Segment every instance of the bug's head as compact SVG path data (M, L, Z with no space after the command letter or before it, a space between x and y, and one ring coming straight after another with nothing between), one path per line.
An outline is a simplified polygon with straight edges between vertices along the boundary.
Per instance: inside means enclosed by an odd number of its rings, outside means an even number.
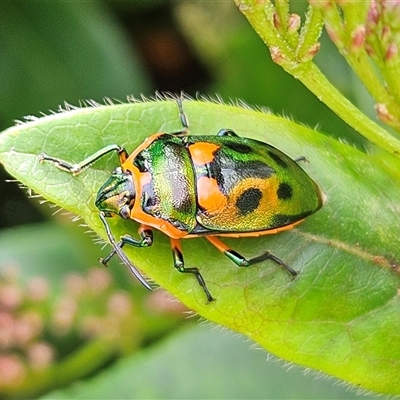
M120 168L116 168L107 181L102 186L99 190L97 196L95 203L96 207L107 217L115 216L117 215L124 219L130 219L130 213L135 201L135 189L131 173L124 171Z

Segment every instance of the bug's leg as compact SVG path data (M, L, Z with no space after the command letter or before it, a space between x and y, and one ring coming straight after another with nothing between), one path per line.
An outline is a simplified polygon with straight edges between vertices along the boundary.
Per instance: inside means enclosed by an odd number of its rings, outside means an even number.
M181 248L180 241L176 239L171 239L171 246L173 257L174 266L179 272L184 273L189 273L193 274L204 291L207 298L207 303L214 301L214 299L208 289L204 280L204 279L198 269L194 267L189 268L185 267Z
M182 124L183 129L188 131L189 129L189 122L187 117L183 109L183 100L182 95L178 97L176 101L177 101L178 108L179 112L179 117Z
M127 235L121 237L120 241L116 243L121 250L125 244L127 244L136 247L150 247L153 243L153 233L151 229L144 225L140 225L138 232L140 236L140 240L136 239L131 236ZM102 264L106 266L110 260L116 253L114 248L106 257L98 259Z
M294 270L277 257L269 252L266 252L260 255L250 259L247 259L232 249L214 236L206 236L206 239L215 246L218 250L222 252L239 267L247 267L268 259L272 260L274 262L284 268L293 277L297 276L298 272Z
M99 159L109 153L115 151L118 155L121 166L125 162L128 157L128 153L123 147L113 144L105 147L99 150L79 163L73 164L67 162L61 159L52 157L47 155L43 153L39 155L39 163L50 162L54 164L59 168L74 175L77 175L87 168Z
M182 95L176 98L176 102L178 107L179 114L179 118L181 122L182 126L182 129L178 131L170 133L171 134L177 136L184 136L188 135L189 131L189 122L187 117L183 109L182 96Z
M308 163L309 162L305 156L301 156L294 159L294 161L298 163L300 162L304 162Z
M113 249L107 256L103 258L99 258L99 260L104 266L108 267L108 263L111 259L116 253L117 252ZM123 248L124 244L125 244L123 240L119 240L121 241L117 242L117 246L121 249Z
M238 137L240 136L233 131L234 130L228 129L221 129L217 134L217 136L223 137L227 136L234 137Z
M99 259L106 267L108 262L116 253L120 259L131 271L135 276L147 289L151 290L151 286L149 284L146 280L137 269L130 261L122 250L122 247L127 244L137 247L147 247L152 245L153 239L152 231L149 227L142 225L140 226L139 231L141 238L140 240L134 238L130 236L123 236L119 242L117 242L112 234L105 215L103 212L100 212L99 216L105 228L108 239L113 248L113 250L103 259Z

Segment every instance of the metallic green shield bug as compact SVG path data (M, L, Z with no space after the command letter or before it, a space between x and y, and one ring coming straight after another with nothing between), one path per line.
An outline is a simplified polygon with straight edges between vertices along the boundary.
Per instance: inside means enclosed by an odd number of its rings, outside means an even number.
M146 288L151 288L138 270L131 263L122 250L123 246L147 247L153 244L152 228L158 229L170 237L174 266L179 272L193 274L210 302L214 300L198 268L185 266L180 239L203 236L237 265L241 267L246 267L269 259L281 266L294 277L298 273L269 251L248 260L223 243L217 236L234 237L261 236L290 229L321 208L323 203L323 196L318 186L295 161L271 145L255 140L238 136L232 129L222 129L215 135L194 136L189 134L188 120L183 110L182 99L177 99L179 115L183 128L179 131L170 133L160 132L150 136L130 154L121 146L112 143L78 164L73 164L44 154L40 155L40 162L49 161L61 169L76 175L109 152L116 152L119 158L119 165L99 190L95 203L113 249L109 255L101 260L105 265L116 253ZM139 239L126 234L116 241L106 219L114 216L139 222Z

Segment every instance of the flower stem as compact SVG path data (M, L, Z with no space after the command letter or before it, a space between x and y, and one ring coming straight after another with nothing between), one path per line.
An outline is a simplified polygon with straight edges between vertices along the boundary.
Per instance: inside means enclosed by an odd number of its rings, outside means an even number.
M265 0L235 0L237 5L261 38L270 49L272 57L276 63L280 65L289 73L298 79L325 104L354 129L370 141L396 158L400 159L400 142L376 123L367 117L335 88L322 73L314 63L306 58L301 59L297 58L296 49L292 49L287 41L277 33L273 23L271 22L275 11L273 4L269 1ZM320 21L320 17L317 10L314 18L316 22ZM314 31L313 35L316 45L318 39ZM310 43L309 52L311 53L312 44ZM305 53L304 48L301 53Z

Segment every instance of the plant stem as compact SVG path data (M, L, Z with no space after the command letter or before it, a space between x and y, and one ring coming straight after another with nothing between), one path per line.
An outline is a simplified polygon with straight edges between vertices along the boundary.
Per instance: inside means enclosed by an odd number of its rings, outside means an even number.
M335 88L322 73L315 64L310 61L304 62L300 62L296 58L295 52L289 50L287 44L282 48L275 49L276 41L270 40L277 36L274 32L273 24L269 23L273 10L273 5L268 0L235 0L238 7L248 20L260 37L273 52L273 59L278 63L289 73L298 79L325 104L354 129L370 141L400 160L400 142L376 123L367 117ZM265 17L267 13L269 20Z
M285 67L285 69L298 79L325 104L329 107L341 118L346 122L355 130L361 134L371 142L375 144L396 158L400 159L400 142L376 123L370 119L357 108L334 87L314 63L310 62L306 64L299 64L289 72Z

